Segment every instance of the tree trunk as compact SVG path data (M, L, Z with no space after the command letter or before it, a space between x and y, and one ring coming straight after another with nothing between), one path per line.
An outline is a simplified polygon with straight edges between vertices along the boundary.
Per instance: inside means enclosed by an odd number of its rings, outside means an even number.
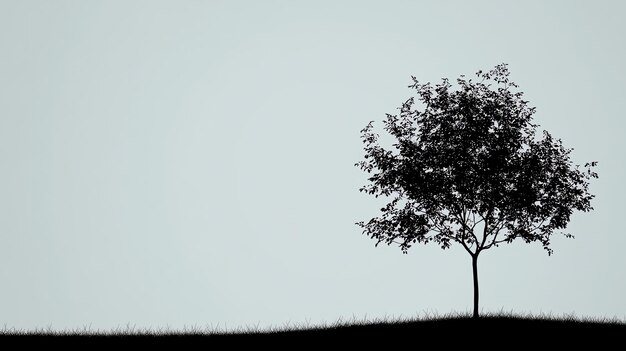
M473 289L474 293L473 306L473 314L472 318L476 320L479 316L478 308L479 300L478 274L477 265L478 253L477 253L473 255L472 256L473 279Z

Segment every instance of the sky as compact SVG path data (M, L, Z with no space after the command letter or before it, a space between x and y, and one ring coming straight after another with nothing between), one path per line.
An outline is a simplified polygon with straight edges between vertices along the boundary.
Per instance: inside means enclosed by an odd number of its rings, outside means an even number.
M376 246L354 223L377 215L382 201L358 192L368 176L353 165L364 156L359 132L371 119L379 132L386 113L393 113L413 93L408 87L412 75L424 82L473 74L507 62L511 76L537 111L533 120L572 149L574 163L598 161L599 178L592 183L594 212L574 212L568 230L575 238L554 237L551 257L537 244L514 243L484 252L479 261L481 311L626 318L625 235L620 219L626 211L624 118L626 45L625 3L616 1L120 1L0 1L0 325L18 328L113 328L130 324L139 328L219 325L225 327L333 322L340 318L378 318L472 311L471 257L459 246L443 251L435 245L417 245L405 256L397 246Z

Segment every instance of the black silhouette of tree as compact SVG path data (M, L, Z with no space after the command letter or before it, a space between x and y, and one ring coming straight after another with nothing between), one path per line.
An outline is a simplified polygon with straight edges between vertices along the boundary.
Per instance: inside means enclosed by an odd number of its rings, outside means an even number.
M599 177L592 169L598 162L586 163L583 170L569 159L570 149L564 148L561 142L545 130L540 138L534 133L538 125L531 122L536 108L528 106L516 84L510 80L507 64L500 64L489 72L477 71L478 82L462 76L456 80L458 87L454 88L447 78L433 87L430 83L422 84L414 77L411 87L417 92L417 101L412 97L402 104L399 115L387 114L383 129L396 139L391 148L385 149L378 142L379 135L373 132L373 120L361 132L366 159L354 164L371 175L368 184L360 188L361 192L388 198L390 202L382 208L380 216L356 224L363 228L363 233L381 243L398 243L404 254L413 244L435 242L444 250L454 243L460 244L472 257L474 302L473 318L479 318L478 303L479 299L477 261L481 252L519 238L528 243L538 241L551 255L550 240L554 232L566 228L573 210L590 212L593 197L588 190L590 179ZM572 234L560 232L571 239Z

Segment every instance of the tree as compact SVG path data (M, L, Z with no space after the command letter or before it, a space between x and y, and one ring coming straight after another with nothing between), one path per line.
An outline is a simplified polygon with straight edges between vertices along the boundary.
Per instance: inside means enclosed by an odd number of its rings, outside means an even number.
M535 131L539 125L531 123L535 108L529 107L515 83L509 80L507 64L501 64L487 72L477 71L478 82L461 75L456 81L457 89L445 77L439 85L421 84L414 76L409 87L417 91L417 101L413 96L402 104L399 115L386 114L383 127L396 141L387 149L379 144L379 135L373 132L373 120L361 132L366 158L355 165L370 174L368 184L360 188L362 192L391 199L381 210L381 216L355 223L363 228L363 233L381 243L398 244L405 254L413 244L434 242L445 250L455 243L460 245L471 255L473 278L473 317L478 319L478 256L485 250L520 239L527 243L539 242L551 256L550 239L557 231L569 238L574 236L560 231L566 228L573 210L590 212L593 197L588 190L590 179L599 177L592 169L598 162L586 163L583 170L569 159L571 149L565 149L561 142L545 130L539 138Z

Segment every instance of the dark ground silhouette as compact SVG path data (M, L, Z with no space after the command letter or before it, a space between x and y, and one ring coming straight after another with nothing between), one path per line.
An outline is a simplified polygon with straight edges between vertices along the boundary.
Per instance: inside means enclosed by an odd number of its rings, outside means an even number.
M447 318L419 321L340 326L321 329L298 330L264 333L196 335L104 335L96 336L84 335L62 336L39 335L17 336L2 336L5 345L11 340L22 346L35 343L48 346L57 346L98 344L106 346L121 345L134 347L159 346L169 347L224 346L248 345L252 347L268 346L277 347L283 346L295 349L314 347L322 347L326 348L335 346L364 347L379 345L416 349L423 349L435 347L446 349L452 346L467 346L472 345L481 349L505 349L513 347L528 346L541 349L549 345L561 347L591 345L598 347L623 344L626 333L626 322L589 322L561 319L529 319L513 317L496 317L474 318L465 317Z

